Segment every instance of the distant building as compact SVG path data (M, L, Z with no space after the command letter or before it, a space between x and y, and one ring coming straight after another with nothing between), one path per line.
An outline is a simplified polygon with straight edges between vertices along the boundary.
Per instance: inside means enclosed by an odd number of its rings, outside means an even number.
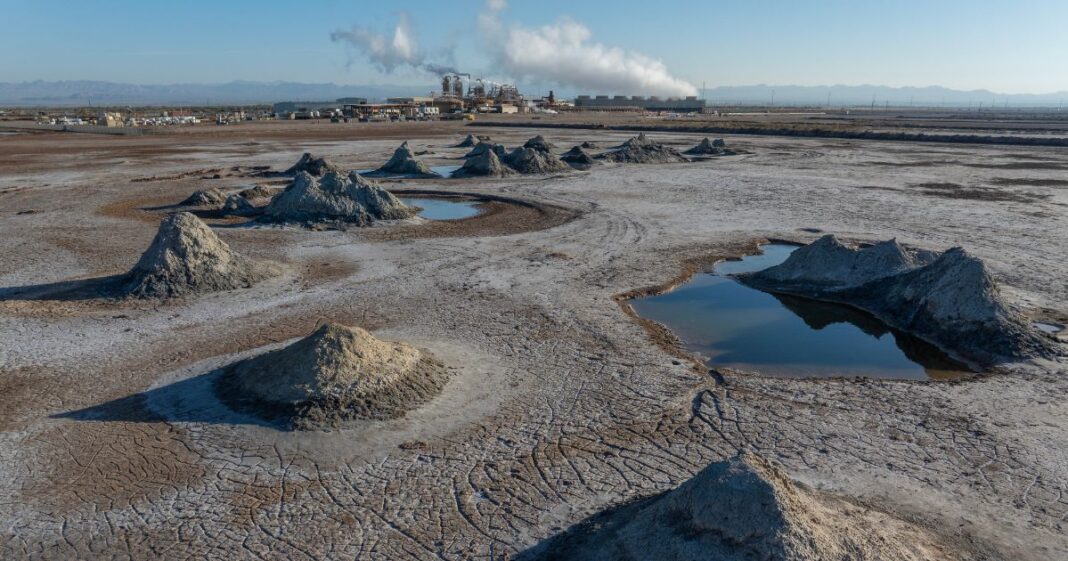
M357 97L347 97L332 101L287 101L275 103L272 108L276 116L281 119L294 118L315 118L310 116L329 115L336 111L340 112L344 106L367 104L368 99Z
M124 127L124 119L121 113L100 111L97 116L97 125L108 127Z
M614 96L600 95L593 97L586 95L581 95L576 98L574 105L577 110L608 111L658 111L683 113L690 112L702 112L706 106L706 102L694 96L683 98L668 98L662 99L656 96L645 97L641 96Z
M387 98L387 103L394 104L423 105L433 104L435 98L428 96L417 96L415 97L401 97Z

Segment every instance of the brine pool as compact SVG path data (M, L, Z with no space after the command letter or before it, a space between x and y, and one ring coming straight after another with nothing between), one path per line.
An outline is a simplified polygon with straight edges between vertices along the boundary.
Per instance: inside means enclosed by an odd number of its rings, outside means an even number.
M422 209L419 213L421 217L431 220L455 220L472 217L479 214L480 210L477 206L479 201L473 200L431 198L398 197L405 205L418 207Z
M970 370L930 343L890 327L872 315L849 306L784 295L776 295L748 287L728 275L759 271L783 262L797 246L771 243L761 247L763 253L717 264L712 272L698 274L681 286L663 294L635 299L630 302L638 315L664 324L679 337L690 351L704 358L710 367L723 367L782 377L829 377L840 376L897 379L951 379L971 375Z

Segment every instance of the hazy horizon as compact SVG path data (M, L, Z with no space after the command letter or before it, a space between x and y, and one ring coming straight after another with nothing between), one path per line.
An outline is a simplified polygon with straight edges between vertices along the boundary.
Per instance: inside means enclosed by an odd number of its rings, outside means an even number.
M932 84L954 90L989 90L1000 95L1068 92L1068 74L1051 71L1068 58L1068 40L1058 27L1068 19L1068 3L1051 0L1025 0L1005 9L999 3L949 0L935 4L913 0L858 4L841 0L813 2L690 3L670 0L649 11L647 2L617 0L608 11L601 4L546 0L537 4L488 0L458 0L448 5L421 0L358 6L337 0L308 5L280 0L213 3L196 0L178 6L117 0L107 8L62 0L14 1L4 10L10 25L0 40L4 52L27 54L0 59L0 75L8 82L91 80L144 85L217 84L244 80L405 87L435 84L438 70L453 69L535 88L610 94L692 95L703 88L763 85L927 87Z
M164 105L267 104L282 101L330 101L343 97L365 97L372 100L429 94L438 87L432 83L411 86L321 83L236 81L216 84L177 83L173 84L138 84L74 80L54 81L0 82L0 106ZM872 103L897 106L956 107L982 106L1047 107L1062 107L1068 98L1068 91L1044 94L1004 94L982 90L953 90L935 86L918 88L912 87L895 88L875 85L838 86L759 85L709 87L698 94L712 104L838 106L863 106ZM554 90L559 98L571 98L578 94L611 95L615 93L573 91L567 88ZM546 95L548 91L521 84L520 89L530 98Z

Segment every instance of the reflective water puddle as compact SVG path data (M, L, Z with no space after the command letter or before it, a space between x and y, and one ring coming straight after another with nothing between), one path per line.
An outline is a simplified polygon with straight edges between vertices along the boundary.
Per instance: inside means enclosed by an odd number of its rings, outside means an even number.
M929 343L890 327L870 314L847 306L797 297L771 294L745 286L726 275L762 270L783 262L796 247L784 244L762 245L763 254L718 264L712 273L700 273L676 289L664 294L631 300L637 315L664 324L682 340L689 350L705 358L709 366L751 371L770 376L793 377L854 376L895 379L950 379L972 374L967 367Z
M420 198L398 197L406 205L420 207L419 216L432 220L454 220L472 217L480 213L480 209L476 206L480 201L470 200L427 198Z

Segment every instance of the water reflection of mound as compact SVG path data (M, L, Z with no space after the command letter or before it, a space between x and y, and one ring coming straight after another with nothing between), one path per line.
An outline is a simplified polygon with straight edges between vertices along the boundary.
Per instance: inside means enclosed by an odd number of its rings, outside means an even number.
M878 339L889 333L893 336L895 344L910 361L922 365L927 371L969 371L968 367L953 359L936 346L917 337L891 327L869 313L849 306L818 301L806 298L782 294L771 295L788 310L797 316L812 330L821 330L836 323L848 323L870 336Z

